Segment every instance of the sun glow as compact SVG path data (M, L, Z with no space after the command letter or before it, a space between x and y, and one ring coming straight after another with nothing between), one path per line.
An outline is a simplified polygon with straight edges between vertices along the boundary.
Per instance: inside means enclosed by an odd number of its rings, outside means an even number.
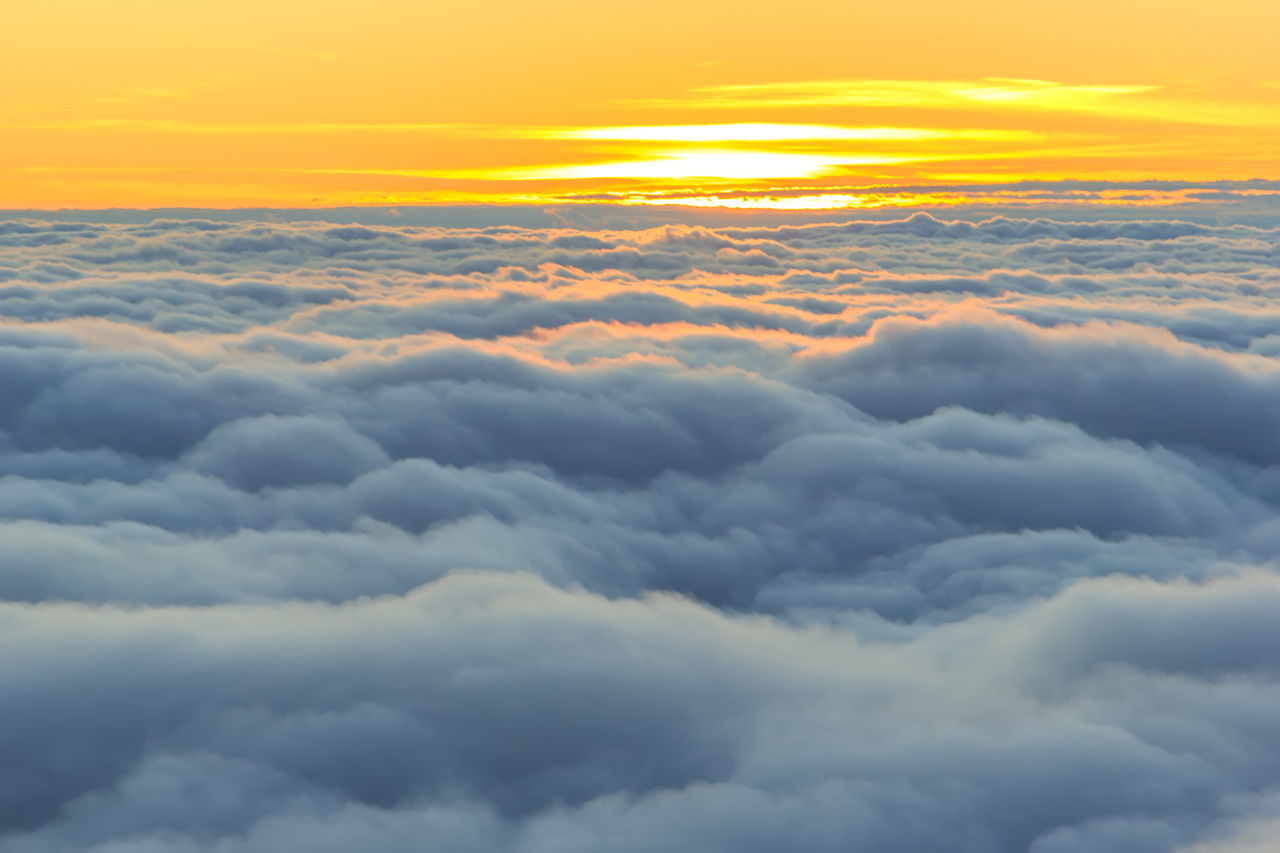
M833 157L824 155L752 151L713 150L673 152L658 157L589 164L533 167L484 172L484 176L497 180L532 180L645 179L649 180L728 179L753 180L787 178L810 178L832 173L841 166L903 162L903 158L891 156Z
M1223 0L1211 8L1153 1L1049 0L1031 9L1019 0L990 0L978 8L931 0L903 8L795 0L784 10L749 3L728 21L717 4L653 0L645 16L582 0L502 1L448 8L402 0L367 0L367 14L355 15L346 0L223 0L215 7L150 0L21 0L6 9L6 51L0 54L0 73L23 84L0 88L0 207L60 207L522 202L590 191L628 193L681 186L691 195L729 199L778 179L804 184L801 195L827 197L839 186L933 185L963 174L980 183L1064 175L1095 180L1234 180L1280 176L1280 118L1272 34L1280 28L1280 7L1271 0ZM1125 26L1092 27L1097 17Z

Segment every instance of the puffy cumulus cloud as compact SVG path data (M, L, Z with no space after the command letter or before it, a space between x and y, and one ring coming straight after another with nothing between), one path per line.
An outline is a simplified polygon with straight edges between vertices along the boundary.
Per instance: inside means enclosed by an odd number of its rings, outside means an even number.
M482 850L523 852L676 850L1239 851L1268 849L1280 810L1280 629L1280 494L1279 233L1268 221L1162 220L1129 212L1113 221L1002 217L964 221L923 213L879 221L669 222L650 228L401 225L231 219L0 221L0 637L0 851Z

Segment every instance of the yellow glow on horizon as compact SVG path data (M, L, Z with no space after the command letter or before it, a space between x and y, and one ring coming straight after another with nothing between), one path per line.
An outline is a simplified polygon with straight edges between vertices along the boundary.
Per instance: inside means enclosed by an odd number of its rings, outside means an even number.
M771 195L749 196L727 196L713 195L674 197L654 196L636 196L620 199L618 203L630 205L767 210L817 210L898 207L942 207L975 204L987 206L1015 205L1099 205L1118 204L1156 207L1192 203L1194 190L1126 190L1104 190L1082 193L1059 193L1018 190L967 193L953 191L914 193L893 192L833 193L791 196ZM1240 190L1242 196L1268 196L1280 199L1280 190Z
M673 199L669 198L644 198L628 199L623 203L663 206L713 208L788 210L808 210L841 209L881 206L877 201L869 196L834 193L830 194L787 197L768 196L764 197L726 197L714 195Z
M693 196L733 200L783 180L815 200L842 195L834 186L937 185L959 175L981 184L1028 178L1218 180L1280 177L1280 109L1273 33L1280 32L1280 5L1271 0L1196 2L1085 0L989 0L979 5L920 0L908 6L793 0L785 7L744 0L727 16L723 4L684 0L650 0L645 11L587 0L498 0L470 5L384 0L222 0L217 4L177 4L165 0L15 0L5 8L6 50L0 54L0 74L16 84L0 88L0 208L147 206L239 206L510 202L681 189Z

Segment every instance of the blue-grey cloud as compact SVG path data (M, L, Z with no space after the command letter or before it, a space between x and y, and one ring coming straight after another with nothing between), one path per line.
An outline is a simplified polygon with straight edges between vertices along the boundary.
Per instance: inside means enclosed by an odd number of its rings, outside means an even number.
M1186 221L1128 209L1095 221L1051 213L955 219L939 212L850 220L638 215L640 227L586 227L590 210L502 224L417 220L119 216L0 220L0 638L0 851L150 850L769 851L1232 851L1258 849L1280 820L1280 724L1276 724L1280 509L1280 235L1274 215L1215 217L1208 202Z

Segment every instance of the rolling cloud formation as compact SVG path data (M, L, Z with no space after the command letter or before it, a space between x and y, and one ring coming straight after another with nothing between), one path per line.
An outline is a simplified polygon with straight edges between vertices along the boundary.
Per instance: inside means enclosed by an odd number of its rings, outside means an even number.
M1280 827L1280 229L1145 219L1077 222L1001 217L965 223L919 213L894 221L605 230L495 226L464 229L200 220L124 223L0 221L0 815L0 851L204 851L780 851L1260 852Z

